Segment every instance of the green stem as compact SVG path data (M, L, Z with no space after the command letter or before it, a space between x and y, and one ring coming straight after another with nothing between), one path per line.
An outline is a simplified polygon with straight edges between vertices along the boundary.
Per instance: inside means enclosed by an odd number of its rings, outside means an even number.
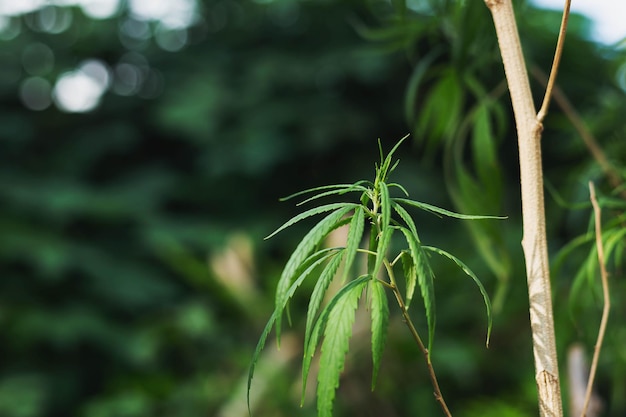
M417 330L413 324L402 296L396 282L392 266L386 258L384 262L389 277L390 283L386 285L391 289L396 299L402 313L403 319L409 329L411 334L418 345L425 359L429 375L434 391L434 395L436 400L440 405L444 413L448 417L452 417L441 392L433 365L432 364L429 352L422 341Z

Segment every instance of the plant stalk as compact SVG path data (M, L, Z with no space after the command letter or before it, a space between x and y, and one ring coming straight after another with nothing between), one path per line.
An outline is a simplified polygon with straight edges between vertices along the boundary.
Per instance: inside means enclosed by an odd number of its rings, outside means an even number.
M540 146L542 125L537 118L511 0L484 0L493 18L513 107L517 129L520 165L523 230L522 246L524 253L526 267L533 346L540 414L543 417L563 417L556 348L547 247L541 154Z
M396 283L393 268L389 262L386 259L384 262L390 281L388 285L392 290L402 313L403 319L409 329L412 336L418 345L425 359L429 375L434 391L434 395L436 400L440 405L444 414L448 417L452 417L439 386L435 371L431 361L430 355L428 350L425 346L411 319L399 289Z

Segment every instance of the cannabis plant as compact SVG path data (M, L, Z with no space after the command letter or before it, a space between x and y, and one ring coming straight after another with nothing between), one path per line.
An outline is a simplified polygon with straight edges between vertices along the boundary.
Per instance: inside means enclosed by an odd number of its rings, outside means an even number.
M317 279L309 300L304 341L304 355L302 364L303 396L312 360L317 348L321 343L320 366L317 384L317 408L320 417L329 417L332 413L332 405L343 368L357 308L360 299L365 298L370 311L371 321L371 345L373 365L372 390L375 384L385 342L389 319L388 292L392 293L411 334L424 355L437 400L447 416L449 412L439 388L430 356L435 328L434 272L430 263L430 254L443 256L455 262L463 273L474 280L483 297L487 315L487 345L489 341L492 323L490 300L483 286L475 274L459 259L445 250L423 244L409 209L420 209L436 215L471 220L497 218L492 216L463 215L408 198L408 193L402 185L388 181L399 160L392 164L392 156L406 136L385 157L379 140L380 163L376 165L374 182L363 180L355 183L324 186L310 189L291 195L285 199L310 195L298 204L310 203L329 196L342 196L352 193L359 195L357 202L340 202L325 204L307 210L288 221L271 234L269 238L298 222L316 215L326 214L302 239L289 258L278 282L275 297L275 308L261 336L253 356L248 379L249 392L256 362L270 332L274 327L279 346L283 313L289 317L288 302L306 279ZM425 308L423 316L428 330L428 339L425 347L409 313L417 287ZM323 246L324 239L330 232L344 225L349 226L345 246L328 248ZM342 287L324 304L325 295L334 278L341 279ZM367 257L366 270L360 271L354 267L357 256ZM393 236L398 236L402 245L396 248ZM401 197L391 196L395 190ZM398 285L399 278L403 279L402 287Z

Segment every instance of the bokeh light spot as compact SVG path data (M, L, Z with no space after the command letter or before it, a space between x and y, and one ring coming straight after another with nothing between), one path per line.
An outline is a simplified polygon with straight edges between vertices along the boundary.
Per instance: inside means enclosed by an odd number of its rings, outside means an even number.
M0 16L0 39L7 41L13 39L19 35L21 31L21 20L10 16Z
M60 76L54 88L53 97L56 104L61 110L69 112L87 112L92 110L97 107L102 96L108 87L110 78L107 67L101 62L97 60L90 60L83 63L77 70L65 73Z
M151 70L148 62L144 56L139 53L134 52L130 52L121 57L120 61L115 67L114 72L113 91L117 94L124 96L128 96L137 94L142 90L144 83L149 77Z
M0 14L3 15L14 16L32 12L39 9L46 4L46 0L2 0L0 3Z
M187 29L171 29L161 24L160 24L157 30L155 35L155 39L159 47L169 52L176 52L180 50L187 44L188 38Z
M84 13L91 18L96 19L105 19L109 18L113 16L119 11L120 0L83 0L80 5Z
M153 0L149 1L141 0L129 0L128 4L131 14L139 20L150 20L159 21L164 25L172 29L181 28L186 28L192 25L197 18L197 7L196 0L179 0L175 1L167 0Z
M136 94L138 91L142 81L141 71L134 65L127 63L121 63L115 66L115 80L113 86L113 91L117 94L124 96L128 96Z
M45 32L53 34L61 33L69 28L73 19L72 11L70 8L53 6L47 5L39 9L37 13L26 15L25 20L29 27L36 31Z
M31 77L26 79L21 83L19 92L20 98L24 105L26 107L32 110L39 111L44 110L50 106L51 102L51 85L46 79L39 77Z
M22 54L22 64L26 72L32 75L44 75L50 72L54 66L54 54L51 48L44 44L36 42L29 45L25 48Z

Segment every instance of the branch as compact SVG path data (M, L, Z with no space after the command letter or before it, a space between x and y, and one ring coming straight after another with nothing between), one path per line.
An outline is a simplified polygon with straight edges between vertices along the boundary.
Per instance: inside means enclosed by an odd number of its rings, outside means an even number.
M388 284L395 296L402 313L403 318L411 334L418 345L425 359L429 375L434 391L434 395L436 400L440 405L446 417L452 417L441 392L435 372L434 368L431 361L429 352L422 341L417 330L413 324L402 296L396 284L393 268L389 262L385 259L384 263L390 280L390 284Z
M600 326L596 343L588 382L581 417L585 417L591 396L600 352L605 332L609 314L610 306L610 300L608 282L608 275L606 269L602 242L601 223L601 210L597 201L595 192L595 188L592 182L589 182L590 194L590 199L594 210L595 218L595 228L596 244L601 275L601 279L603 291L604 305Z
M587 127L581 116L576 110L560 87L554 84L553 91L553 98L580 136L587 148L602 170L608 179L609 183L613 188L617 189L621 187L623 182L618 171L609 160L603 150L599 145L597 140ZM533 77L547 87L548 79L545 73L537 67L533 66L531 70ZM622 197L626 199L626 190L621 192Z
M537 115L537 119L541 123L546 116L549 105L550 99L557 75L560 61L562 54L565 37L569 15L570 10L571 0L565 0L565 2L559 34L556 49L553 60L551 71L542 105Z

